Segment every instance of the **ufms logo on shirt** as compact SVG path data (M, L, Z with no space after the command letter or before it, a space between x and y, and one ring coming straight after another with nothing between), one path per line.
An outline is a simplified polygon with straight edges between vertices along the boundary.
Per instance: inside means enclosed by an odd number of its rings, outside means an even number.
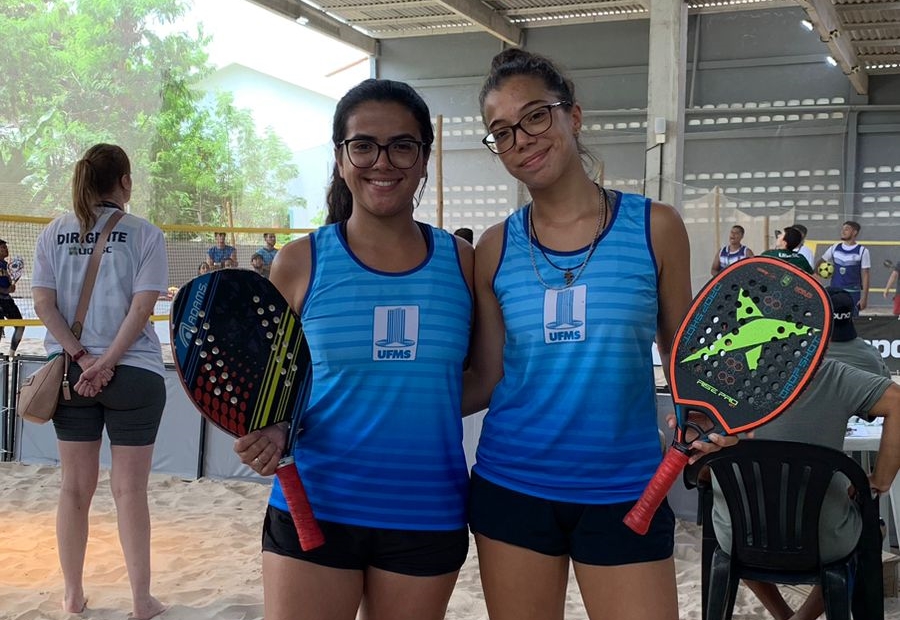
M580 285L560 290L546 290L543 307L543 322L545 343L578 342L585 341L586 300L586 285Z
M373 349L373 360L377 361L398 360L416 360L419 325L419 306L379 306L374 308Z

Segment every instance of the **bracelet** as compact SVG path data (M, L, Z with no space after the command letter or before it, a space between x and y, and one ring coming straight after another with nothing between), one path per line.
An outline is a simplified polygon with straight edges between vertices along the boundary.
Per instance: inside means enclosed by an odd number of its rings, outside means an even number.
M76 362L78 362L84 355L88 354L87 350L83 348L82 349L72 356L72 360Z

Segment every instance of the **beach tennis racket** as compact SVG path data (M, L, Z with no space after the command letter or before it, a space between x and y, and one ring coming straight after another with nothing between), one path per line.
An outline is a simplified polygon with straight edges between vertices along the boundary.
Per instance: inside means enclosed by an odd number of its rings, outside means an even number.
M11 282L15 283L23 276L25 267L24 259L20 256L15 256L8 264L8 274Z
M641 497L623 521L638 534L645 534L657 509L688 462L693 441L706 439L711 432L728 435L749 431L770 421L787 409L802 392L813 377L825 353L832 328L832 315L829 295L811 276L786 261L765 257L755 257L733 263L708 282L695 298L675 337L669 365L669 373L677 423L672 445Z
M176 367L187 394L201 414L219 428L235 437L241 437L255 430L283 422L291 422L285 451L276 471L303 549L310 550L324 543L292 455L292 448L302 415L308 401L312 375L310 355L300 322L278 290L267 280L248 270L224 269L200 275L186 283L175 296L171 310L171 339Z

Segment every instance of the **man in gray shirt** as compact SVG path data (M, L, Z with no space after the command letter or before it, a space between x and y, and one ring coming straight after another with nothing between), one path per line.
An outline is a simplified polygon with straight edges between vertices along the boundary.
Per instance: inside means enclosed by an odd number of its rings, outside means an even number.
M879 350L857 336L852 316L854 303L852 297L845 291L836 287L827 287L827 291L831 299L833 315L833 329L826 357L840 361L859 369L890 378L891 374Z
M848 418L856 414L871 417L884 416L882 435L875 471L870 475L870 484L876 492L887 493L900 466L900 387L887 377L869 372L833 359L830 345L827 356L807 389L789 409L769 423L755 431L755 438L812 443L842 450ZM833 561L845 556L855 547L862 528L861 519L856 506L848 497L849 481L840 473L832 480L820 514L820 544L824 562ZM776 620L815 620L825 611L820 588L816 586L802 606L795 612L789 607L775 584L751 581L745 582ZM731 543L731 525L726 503L718 485L713 477L714 502L713 523L717 539L722 549L729 550ZM850 332L843 323L838 335L839 343L851 343L844 339Z

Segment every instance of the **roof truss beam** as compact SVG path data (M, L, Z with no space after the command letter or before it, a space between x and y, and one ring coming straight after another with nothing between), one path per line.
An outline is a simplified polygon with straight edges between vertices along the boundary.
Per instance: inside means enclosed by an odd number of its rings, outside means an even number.
M804 8L819 35L821 40L826 44L831 54L851 83L858 94L867 94L868 88L868 76L856 55L851 38L847 36L842 36L842 22L830 0L798 0L799 4ZM873 6L867 3L866 7Z
M378 47L377 40L368 36L349 25L309 5L298 0L248 0L251 2L292 20L301 22L326 35L355 47L373 56L377 54Z
M522 30L500 14L490 9L483 3L478 0L437 0L437 4L439 4L479 26L492 35L511 45L518 45L522 39Z

